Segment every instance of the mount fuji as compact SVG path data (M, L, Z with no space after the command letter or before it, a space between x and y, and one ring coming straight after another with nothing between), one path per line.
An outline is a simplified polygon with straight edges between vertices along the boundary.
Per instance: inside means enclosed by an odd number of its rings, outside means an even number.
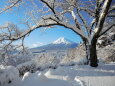
M58 38L56 41L52 42L52 44L66 44L66 45L70 44L74 44L76 42L73 42L63 37Z
M35 50L33 51L40 50L66 50L77 47L78 44L70 40L63 37L61 37L59 38L53 42L49 44L38 47L33 48L31 49L32 51Z

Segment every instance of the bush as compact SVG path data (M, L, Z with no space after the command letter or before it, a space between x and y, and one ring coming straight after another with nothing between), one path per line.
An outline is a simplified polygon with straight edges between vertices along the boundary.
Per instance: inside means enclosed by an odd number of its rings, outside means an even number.
M110 57L106 58L106 60L104 61L109 62L115 62L115 51Z
M86 65L87 64L87 60L86 57L81 59L80 59L78 63L76 64L81 65Z
M42 71L46 69L53 68L51 69L56 69L59 63L60 63L60 59L57 58L57 56L54 56L49 53L43 53L43 54L36 56L35 60L37 67L38 70Z
M19 72L15 67L11 66L8 66L0 68L0 86L3 86L17 81L18 79L19 81Z
M22 76L25 74L23 73L29 72L34 73L37 69L35 62L31 61L24 63L17 66L17 68L19 71L19 75Z

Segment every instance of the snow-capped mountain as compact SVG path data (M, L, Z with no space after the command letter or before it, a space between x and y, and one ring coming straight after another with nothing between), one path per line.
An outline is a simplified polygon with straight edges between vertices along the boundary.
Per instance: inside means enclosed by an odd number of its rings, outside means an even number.
M59 38L53 42L49 44L38 47L30 49L33 51L44 50L65 50L77 47L78 44L74 42L72 42L72 41L67 39L63 37L61 37Z
M75 43L63 37L61 37L59 38L55 41L51 44L71 44Z

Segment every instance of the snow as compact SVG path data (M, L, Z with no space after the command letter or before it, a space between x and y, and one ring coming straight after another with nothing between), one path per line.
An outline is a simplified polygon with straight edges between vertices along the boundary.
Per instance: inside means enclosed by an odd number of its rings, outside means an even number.
M34 83L36 84L34 86L55 86L53 85L58 86L113 86L115 85L114 81L115 77L115 64L103 64L102 66L102 64L97 68L92 68L89 66L79 65L81 66L77 65L72 67L68 66L64 67L59 67L55 70L52 69L41 72L42 73L38 72L33 74L29 74L29 76L33 79L29 79L29 78L28 76L25 85L30 86L32 86L32 84L31 83L27 84L29 81L28 80L33 80L29 82L33 82ZM37 83L36 82L36 81L37 77L38 79ZM39 84L40 85L36 85L38 82ZM28 75L28 74L29 73L25 74ZM104 82L106 83L103 83Z
M105 63L100 63L98 67L97 68L93 68L87 65L83 65L67 66L58 66L57 69L47 69L43 71L37 71L34 73L25 72L24 76L19 79L19 73L18 73L16 68L11 66L5 67L1 66L0 73L2 73L1 70L4 71L4 74L0 74L0 79L2 83L2 85L0 83L0 86L111 86L115 86L115 81L114 83L115 77L115 63L103 64ZM9 76L12 81L12 83L3 84L3 82L7 82L8 79L3 77L7 74Z
M76 17L74 11L71 11L72 16L75 21L76 19Z
M64 80L56 79L51 79L47 77L42 73L36 73L34 74L29 76L31 77L23 81L24 82L23 85L20 86L33 86L33 84L34 82L34 86L55 86L53 85L58 86L70 86L72 85L68 82ZM32 82L32 83L31 84L31 82Z
M53 44L69 44L73 43L73 42L63 37L58 38L57 40L52 43Z
M85 58L81 58L77 63L77 64L82 65L86 64L87 63L87 59Z
M103 40L98 40L97 43L102 44Z
M13 83L12 84L11 86L14 85L15 86L15 84L17 84L20 79L19 77L19 73L17 69L15 67L11 66L7 66L5 67L6 66L0 68L0 86L8 86L6 85L10 86L7 84Z

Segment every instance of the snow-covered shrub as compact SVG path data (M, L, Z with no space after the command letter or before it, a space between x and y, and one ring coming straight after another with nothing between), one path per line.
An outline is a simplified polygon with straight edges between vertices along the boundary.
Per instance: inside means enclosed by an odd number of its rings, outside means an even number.
M6 59L8 60L6 60L8 65L11 65L16 66L22 63L26 62L31 61L31 60L33 56L32 52L31 52L27 49L24 50L26 51L21 50L16 52L16 53L11 54L9 58Z
M101 48L97 47L97 55L99 59L100 57L103 61L108 62L115 61L115 41L113 44L105 46L106 47Z
M30 72L32 73L35 72L37 68L36 69L36 65L34 61L28 61L30 62L26 62L17 66L17 68L19 71L19 75L22 76L25 74L23 73Z
M77 63L79 65L86 65L87 64L87 60L85 56L84 58L80 59Z
M76 62L72 61L67 64L68 66L72 66L76 65Z
M37 69L39 70L43 70L48 68L52 68L55 69L58 65L60 63L60 59L56 58L58 57L56 56L51 55L51 53L43 53L41 54L37 56L36 55L35 61L37 65Z
M15 49L16 46L12 45L14 46L8 46L8 48L3 49L5 48L1 49L0 48L1 53L0 54L0 64L7 65L9 65L16 66L20 64L31 60L33 56L32 52L28 49L26 48L23 49L25 50L21 49Z
M65 55L65 57L61 60L60 65L63 66L74 66L76 64L77 60L74 59L78 57L75 56L75 50L74 52L75 49L72 50L72 49L68 51L67 55Z
M60 64L62 65L70 63L74 58L73 58L69 56L70 57L66 56L61 60Z
M86 55L85 51L85 47L84 44L80 44L78 47L68 50L67 55L68 56L64 56L66 57L62 59L61 63L68 63L72 61L73 62L77 62L82 58L86 56L85 53Z
M112 55L104 60L107 62L115 62L115 50Z
M67 60L67 58L66 58L62 59L62 61L60 62L60 66L72 66L76 65L76 62L72 61L72 58L71 60ZM69 59L69 58L68 57L68 59Z
M17 82L15 81L19 80L19 72L15 67L11 66L7 66L5 67L1 67L0 70L0 86L2 86L12 83Z

